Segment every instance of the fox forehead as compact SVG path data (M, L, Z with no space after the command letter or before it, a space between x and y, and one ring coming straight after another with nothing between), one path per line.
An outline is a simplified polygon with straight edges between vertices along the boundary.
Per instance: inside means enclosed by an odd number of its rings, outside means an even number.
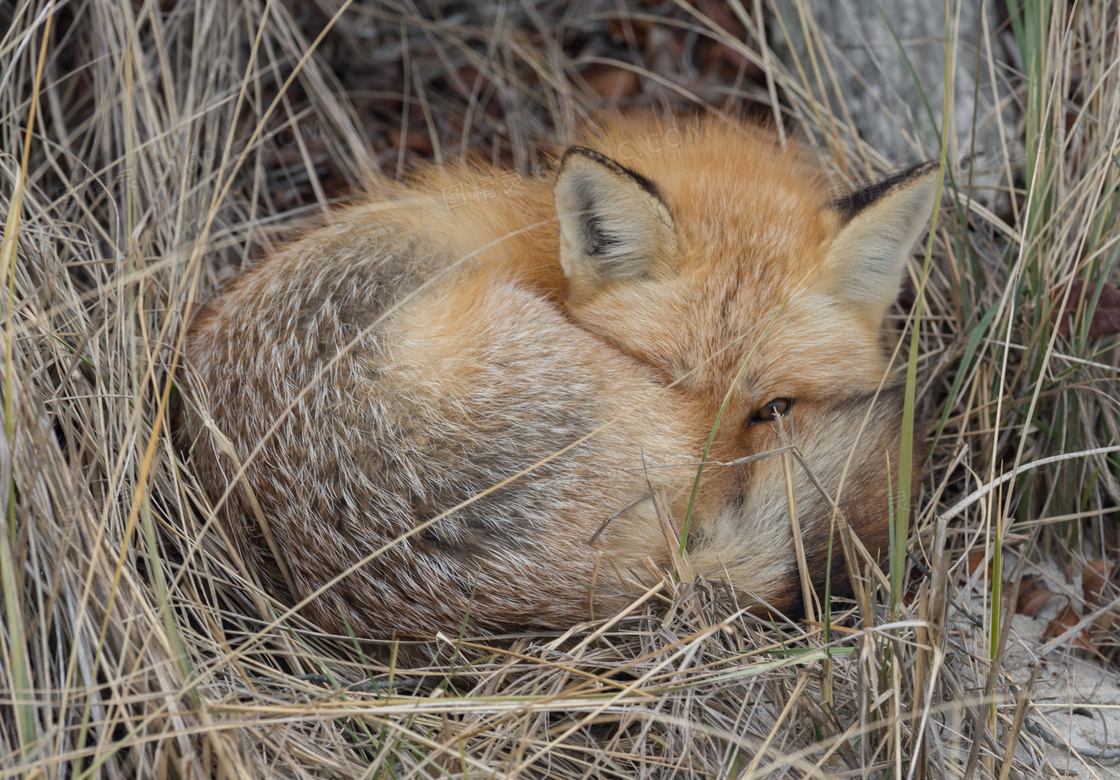
M652 119L639 125L615 124L606 131L608 148L626 150L624 139L662 139L658 153L637 154L624 162L630 170L656 184L659 192L672 214L679 243L678 283L692 290L697 300L688 301L694 317L697 305L707 310L713 301L720 304L712 314L727 328L755 321L762 310L793 296L810 293L829 271L824 262L827 250L840 225L840 216L828 201L826 180L819 164L808 157L808 152L792 145L784 148L763 131L708 118L686 133ZM737 317L728 309L733 305L740 311ZM635 140L637 150L645 148Z
M886 368L880 334L843 308L832 304L827 298L804 294L755 297L752 290L740 288L740 295L706 301L694 298L691 304L681 301L682 314L675 318L678 328L651 348L645 358L655 364L661 355L672 380L693 391L699 391L715 404L731 389L731 400L751 405L779 397L826 399L837 393L844 394L857 387L874 387L883 377ZM644 324L650 333L665 333L665 322L656 322L659 313L652 313Z
M798 257L798 248L818 247L835 233L838 216L829 206L827 181L820 165L807 150L793 144L783 147L764 130L712 118L695 121L683 129L655 118L617 122L607 126L598 142L605 154L615 151L617 162L655 184L675 217L682 240L724 250L723 254L737 254L727 262L742 262L742 255L760 253L760 260L770 262ZM698 259L705 264L718 259L720 252ZM649 139L660 141L654 148Z
M839 226L839 216L827 201L827 185L819 166L797 147L783 148L764 132L709 118L686 131L655 121L609 125L600 142L605 153L614 152L619 163L655 184L674 218L680 251L678 273L659 290L648 287L617 298L597 314L607 328L640 348L645 358L685 386L721 396L742 363L751 358L735 394L759 399L771 392L804 393L836 384L851 383L835 366L851 371L853 362L840 353L822 361L824 354L838 352L848 340L838 338L836 329L848 326L842 315L811 299L814 288L828 271L824 264L825 253ZM854 361L865 360L881 373L877 335L868 333L869 349L855 349ZM662 141L655 150L650 139Z

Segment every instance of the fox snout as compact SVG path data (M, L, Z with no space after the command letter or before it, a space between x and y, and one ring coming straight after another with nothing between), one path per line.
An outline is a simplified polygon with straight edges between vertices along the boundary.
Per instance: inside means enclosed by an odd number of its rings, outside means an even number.
M903 388L890 385L879 392L871 391L836 400L788 405L785 412L766 420L752 420L733 446L726 446L720 455L738 451L752 454L719 462L708 486L709 497L690 532L687 550L693 570L708 577L724 576L740 590L740 599L757 604L756 611L796 618L805 613L804 597L812 591L819 604L824 597L827 578L832 596L850 595L850 563L858 568L864 561L846 562L843 534L854 534L873 560L885 556L890 535L889 523L901 443ZM920 467L914 471L912 489L918 489L924 473Z

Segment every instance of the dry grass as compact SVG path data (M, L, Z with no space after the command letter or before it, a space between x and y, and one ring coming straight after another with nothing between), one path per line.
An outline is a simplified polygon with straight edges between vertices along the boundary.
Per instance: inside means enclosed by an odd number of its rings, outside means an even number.
M813 60L786 69L757 33L758 3L622 11L616 2L495 4L377 2L345 7L337 0L300 4L18 0L0 8L0 197L7 212L1 247L4 435L0 440L0 579L4 618L0 648L0 777L401 777L455 775L550 777L1040 777L1050 761L1030 691L1004 662L1016 590L1038 567L1118 563L1120 359L1105 280L1116 281L1120 238L1120 80L1116 10L1107 2L1063 3L981 36L1017 52L1009 63L991 46L957 52L957 29L949 25L953 55L997 76L991 101L1016 110L974 118L1024 153L999 154L975 177L956 164L972 128L953 132L943 204L930 246L928 279L916 261L913 288L921 304L913 360L917 420L934 420L933 475L907 537L914 559L895 566L895 605L888 573L873 579L867 602L821 626L764 624L740 614L720 594L666 584L617 622L521 638L465 667L459 638L438 641L438 663L422 668L374 656L350 640L318 636L259 590L229 556L190 468L169 435L185 312L217 287L224 273L265 253L291 225L427 156L445 160L469 149L528 171L537 161L533 139L562 138L616 87L633 101L785 116L785 128L828 149L842 182L866 179L891 167L853 136L844 100L819 98L846 56L809 24ZM1056 663L1082 652L1115 675L1118 593L1107 584L1091 604L1067 585L1079 619L1038 649ZM1051 327L1051 311L1067 298L1079 313L1065 334ZM905 313L899 308L900 363L911 353ZM696 71L716 41L723 66ZM1015 468L1023 473L985 494L981 488ZM650 27L645 18L669 9L675 22ZM1069 651L1085 627L1094 650ZM671 33L686 43L681 54L664 42Z

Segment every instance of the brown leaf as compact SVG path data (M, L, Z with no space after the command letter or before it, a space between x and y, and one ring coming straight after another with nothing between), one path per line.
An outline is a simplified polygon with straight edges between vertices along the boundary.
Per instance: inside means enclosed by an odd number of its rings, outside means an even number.
M1025 615L1032 618L1036 617L1041 608L1054 594L1046 585L1042 578L1032 576L1023 578L1021 582L1016 607L1016 613Z
M1082 574L1082 586L1085 602L1090 607L1108 607L1094 621L1091 634L1098 644L1106 648L1115 648L1120 640L1120 579L1120 570L1113 571L1107 560L1098 559L1087 562Z
M1094 621L1092 634L1103 647L1116 646L1120 643L1120 615L1117 610L1107 610Z
M588 68L581 74L593 91L604 100L615 101L635 96L639 89L639 79L636 73L630 70L601 63L595 63Z
M1105 309L1098 307L1095 311L1089 329L1089 337L1094 337L1104 335L1109 335L1120 334L1120 307L1116 308Z
M1065 295L1065 286L1060 286L1050 294L1057 308L1051 313L1052 323L1057 326L1061 336L1069 336L1074 316L1083 305L1088 305L1095 289L1085 290L1085 280L1076 277L1070 284L1069 296L1064 307L1058 307ZM1093 337L1120 333L1120 290L1113 283L1105 283L1090 322L1088 336ZM1086 298L1082 302L1083 291Z
M617 45L626 44L629 37L632 33L634 43L640 48L644 48L647 42L648 34L653 22L647 19L639 19L624 17L618 17L608 20L607 27L613 42Z
M993 577L994 571L991 561L987 561L987 555L986 551L982 549L977 549L968 554L965 567L965 574L969 577L987 562L987 576L990 581Z
M1082 587L1085 602L1090 605L1101 606L1111 600L1107 594L1108 577L1110 568L1106 560L1097 559L1097 560L1088 561L1082 572Z
M1066 606L1047 626L1041 637L1043 641L1063 636L1072 630L1081 621L1081 616L1071 602L1067 602ZM1075 646L1096 654L1100 654L1092 643L1087 627L1082 627L1076 634L1069 637Z
M418 129L410 128L402 135L399 128L390 128L389 133L390 142L395 148L402 146L406 149L424 157L432 157L434 150L431 138L427 132Z
M1031 618L1035 618L1041 609L1049 599L1056 595L1048 589L1041 589L1024 594L1020 594L1017 603L1016 612Z
M701 0L699 7L702 13L707 14L717 26L737 39L742 39L744 29L739 19L725 2L715 2L711 0Z
M763 72L738 50L724 43L721 39L702 38L696 46L700 61L700 72L702 77L713 76L725 81L734 81L741 76L749 82L757 82L762 80L764 76ZM727 33L726 37L739 41L744 40L744 29L738 18L724 2L700 1L700 11L709 16L715 24Z

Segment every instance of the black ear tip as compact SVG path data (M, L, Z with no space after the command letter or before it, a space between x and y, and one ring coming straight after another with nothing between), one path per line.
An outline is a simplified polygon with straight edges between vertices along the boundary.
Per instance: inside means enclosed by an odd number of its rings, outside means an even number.
M595 158L603 156L600 153L588 147L580 145L572 145L565 151L564 158L574 155L582 155Z
M933 159L919 164L910 169L907 173L906 179L907 181L928 176L936 176L941 166L941 161L937 159Z
M878 200L889 191L901 184L905 184L936 174L940 167L940 160L930 160L911 167L901 172L889 176L884 179L865 186L833 201L832 207L840 213L845 222L849 221L864 209Z
M655 183L643 175L599 152L586 147L575 145L568 148L561 159L558 171L557 185L569 170L580 170L582 166L598 167L629 180L663 203L664 199L660 190Z
M573 145L567 149L561 158L558 171L563 172L572 166L590 162L609 168L617 173L621 167L613 160L599 152L583 146Z

